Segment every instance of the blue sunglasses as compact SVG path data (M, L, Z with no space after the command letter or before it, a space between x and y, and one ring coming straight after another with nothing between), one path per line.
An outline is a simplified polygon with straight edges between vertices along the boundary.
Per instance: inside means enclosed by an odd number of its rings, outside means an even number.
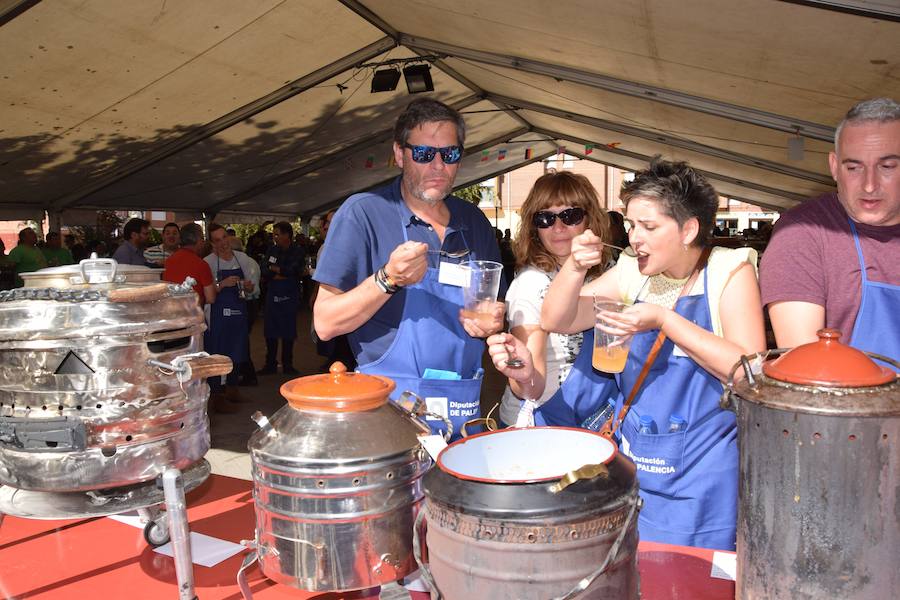
M411 150L411 155L414 162L425 164L432 162L436 154L439 153L444 164L457 164L461 159L463 148L459 145L449 146L440 148L426 145L412 145L408 143L404 143L403 147Z

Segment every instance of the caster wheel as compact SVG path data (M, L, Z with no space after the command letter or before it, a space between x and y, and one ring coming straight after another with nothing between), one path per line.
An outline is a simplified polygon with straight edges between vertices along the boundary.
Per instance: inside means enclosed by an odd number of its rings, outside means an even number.
M143 535L145 540L150 546L155 548L163 545L169 542L170 536L165 517L164 516L152 521L148 522L143 529Z

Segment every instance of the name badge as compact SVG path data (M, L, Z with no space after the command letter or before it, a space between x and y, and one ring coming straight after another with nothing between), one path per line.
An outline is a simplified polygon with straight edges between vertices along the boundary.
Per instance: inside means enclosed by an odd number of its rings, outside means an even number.
M270 256L269 259L269 263L272 264L276 263L277 262L277 258L274 256Z
M441 262L439 269L439 282L443 284L450 285L457 287L464 287L466 283L465 276L466 274L460 263Z

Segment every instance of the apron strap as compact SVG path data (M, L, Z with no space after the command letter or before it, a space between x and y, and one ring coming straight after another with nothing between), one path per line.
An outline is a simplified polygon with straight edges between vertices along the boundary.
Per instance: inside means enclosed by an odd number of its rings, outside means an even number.
M648 354L642 369L635 382L617 417L611 420L601 429L600 434L611 438L623 421L629 410L661 349L666 338L665 334L661 329ZM700 272L706 265L712 248L708 245L703 250L690 276L684 285L679 295L679 299L687 295L692 288Z

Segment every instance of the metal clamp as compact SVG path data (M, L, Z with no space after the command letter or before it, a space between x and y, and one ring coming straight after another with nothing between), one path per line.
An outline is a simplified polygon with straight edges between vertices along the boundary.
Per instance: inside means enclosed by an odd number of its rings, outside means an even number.
M450 440L453 434L453 425L450 419L441 415L427 410L427 405L424 399L417 394L409 390L403 391L395 404L414 417L431 417L435 419L443 421L447 427L447 431L443 436L446 441Z
M80 261L79 265L80 275L74 275L70 277L71 284L95 284L116 282L118 283L123 282L127 279L124 274L117 274L118 262L111 258L98 258L96 253L92 253L90 258Z
M169 372L175 374L179 383L183 383L191 379L192 371L189 361L192 359L209 357L210 355L206 352L191 353L179 356L173 359L171 363L167 363L153 359L148 359L148 364Z
M66 417L46 419L36 419L12 417L2 417L0 421L0 444L32 452L48 452L81 451L86 448L86 430L84 422L80 419Z

